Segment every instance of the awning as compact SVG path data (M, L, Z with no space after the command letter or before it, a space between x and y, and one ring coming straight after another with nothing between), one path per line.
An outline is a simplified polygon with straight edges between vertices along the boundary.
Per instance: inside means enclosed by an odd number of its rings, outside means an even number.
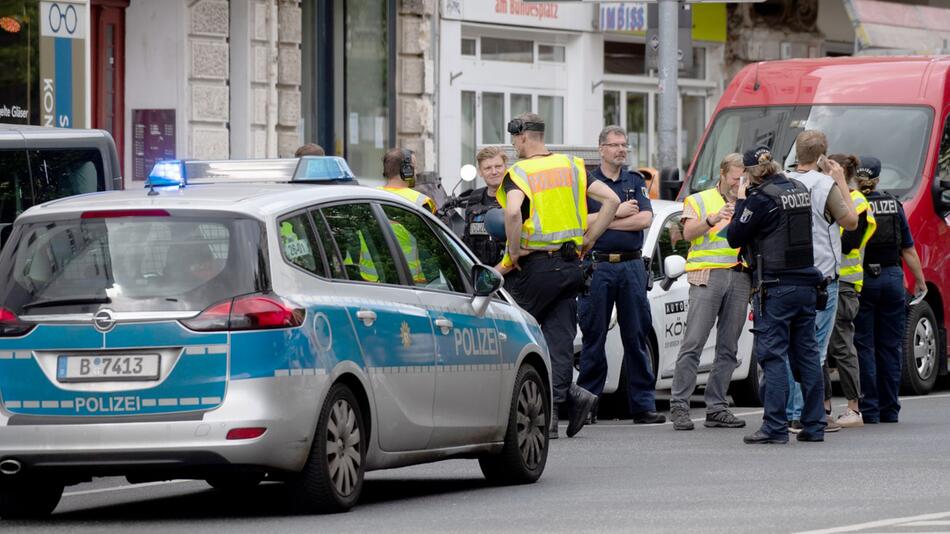
M843 4L854 25L858 49L863 52L931 54L950 53L950 9L925 6L900 4L875 0L844 0Z

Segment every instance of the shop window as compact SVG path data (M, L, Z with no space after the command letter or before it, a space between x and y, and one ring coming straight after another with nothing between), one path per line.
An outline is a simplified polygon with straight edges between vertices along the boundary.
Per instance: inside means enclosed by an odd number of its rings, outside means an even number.
M461 91L461 112L462 120L461 141L462 145L461 158L462 164L475 164L474 156L476 149L476 93L472 91Z
M505 97L504 93L486 93L481 94L482 108L482 140L484 144L501 144L505 142L505 112L504 105Z
M461 56L476 56L476 40L472 38L461 38Z
M647 165L650 152L648 130L648 98L646 93L626 92L626 127L628 134L628 143L630 144L629 163L638 167Z
M509 39L486 37L481 37L481 58L485 60L506 61L510 62L533 63L534 41Z
M705 126L705 96L699 95L683 95L682 100L682 120L680 140L681 144L679 153L682 159L680 169L688 169L699 145L699 141Z
M692 51L693 57L693 65L688 69L679 69L679 76L683 78L700 79L705 79L705 66L706 52L705 48L699 47L694 47Z
M563 112L563 97L557 96L538 96L538 114L545 120L545 142L553 144L559 144L563 143L563 127L564 123Z
M604 44L604 72L612 74L637 75L642 75L646 73L645 64L645 45L641 43L618 42L606 41Z
M552 45L538 44L538 60L548 62L565 63L565 47L558 45Z
M604 91L604 125L621 125L621 110L620 91Z

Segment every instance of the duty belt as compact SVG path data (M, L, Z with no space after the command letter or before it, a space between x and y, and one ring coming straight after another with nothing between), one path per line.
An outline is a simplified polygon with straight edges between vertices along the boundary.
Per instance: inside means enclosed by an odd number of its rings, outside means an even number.
M886 263L884 264L874 263L872 264L866 264L865 266L867 271L871 276L876 277L880 275L883 268L888 267L900 266L900 263Z
M616 263L640 259L642 254L641 250L637 250L632 252L617 252L613 253L600 251L590 251L590 259L595 262L603 262Z

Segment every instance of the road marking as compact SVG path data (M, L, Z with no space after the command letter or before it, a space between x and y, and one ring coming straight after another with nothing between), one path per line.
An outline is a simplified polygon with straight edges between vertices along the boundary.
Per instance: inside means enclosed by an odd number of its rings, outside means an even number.
M86 490L63 493L63 497L96 494L123 490L143 488L164 485L177 484L189 482L195 482L195 480L171 480L128 485L124 485L115 487Z
M908 517L888 519L827 529L816 530L799 532L798 534L833 534L849 532L854 532L867 529L873 529L883 527L902 526L900 527L910 526L914 523L937 520L950 517L950 512L942 512ZM949 524L950 522L939 522Z

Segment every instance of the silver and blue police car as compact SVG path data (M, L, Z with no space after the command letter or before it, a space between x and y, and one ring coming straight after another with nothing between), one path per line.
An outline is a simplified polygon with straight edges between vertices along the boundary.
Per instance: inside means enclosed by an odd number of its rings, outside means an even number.
M132 482L200 478L216 488L244 489L266 480L284 481L299 510L321 512L346 511L358 501L365 471L458 457L477 458L487 479L505 483L532 483L540 477L546 464L551 401L547 350L537 323L501 289L501 275L478 261L436 218L389 193L355 185L345 162L333 157L249 162L168 162L158 165L147 190L94 193L50 202L29 209L18 219L0 257L0 517L44 516L54 511L65 487L101 476L125 476Z

